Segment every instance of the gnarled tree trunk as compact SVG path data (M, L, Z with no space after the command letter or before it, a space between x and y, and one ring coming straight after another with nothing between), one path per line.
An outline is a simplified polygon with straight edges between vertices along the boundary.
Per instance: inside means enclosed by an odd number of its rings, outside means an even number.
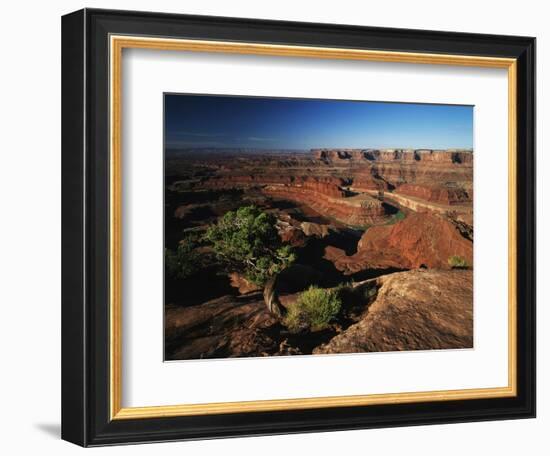
M286 310L281 304L278 298L277 288L276 290L278 276L274 276L268 280L264 288L263 294L265 303L269 311L274 315L279 318L283 317L286 312Z

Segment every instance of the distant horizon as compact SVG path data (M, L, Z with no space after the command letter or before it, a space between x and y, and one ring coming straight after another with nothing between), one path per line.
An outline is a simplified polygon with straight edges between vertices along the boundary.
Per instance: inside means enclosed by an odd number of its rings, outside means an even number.
M173 146L166 149L170 150L177 149L181 150L204 149L248 150L263 151L293 151L310 152L316 150L323 150L352 151L350 150L358 151L373 151L377 150L382 151L392 151L390 150L400 151L413 150L411 151L430 150L435 152L442 151L458 150L463 151L473 151L473 147L457 147L441 148L419 147L386 147L382 148L368 147L314 147L305 149L295 148L272 148L250 147L242 147L234 146L236 147L214 146Z
M165 145L167 149L242 149L265 150L360 149L414 149L447 150L452 149L473 150L473 106L334 100L206 95L165 94Z

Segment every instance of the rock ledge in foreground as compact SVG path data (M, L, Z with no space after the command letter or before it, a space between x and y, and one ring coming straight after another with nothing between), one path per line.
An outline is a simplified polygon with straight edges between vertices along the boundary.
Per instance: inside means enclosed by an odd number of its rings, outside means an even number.
M350 353L442 349L473 348L473 272L469 270L415 270L383 276L377 281L379 288L377 297L363 319L332 339L326 344L315 348L314 354Z

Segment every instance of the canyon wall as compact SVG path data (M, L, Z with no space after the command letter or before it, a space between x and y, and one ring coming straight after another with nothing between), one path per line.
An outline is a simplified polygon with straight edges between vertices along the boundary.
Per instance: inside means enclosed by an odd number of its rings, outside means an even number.
M406 184L400 185L396 190L397 193L418 198L430 202L447 205L452 205L470 203L473 201L470 195L465 189L457 187L445 187L440 185L416 184Z
M430 211L444 214L456 210L462 213L470 211L473 200L472 186L473 166L473 152L463 150L392 149L313 149L310 154L284 155L285 169L271 167L273 158L249 156L228 162L229 168L202 177L196 188L213 189L254 188L271 197L308 205L321 215L356 227L383 223L389 219L387 208L377 198L383 199L387 203L422 212Z
M279 199L289 200L300 204L304 204L310 207L323 216L339 221L345 224L356 226L364 226L385 221L388 217L385 207L381 201L367 195L358 195L358 197L344 197L340 195L336 196L331 195L326 191L317 191L307 186L279 185L268 185L263 188L262 192L271 197Z
M315 177L305 176L279 175L268 173L259 173L257 174L238 174L232 175L228 174L224 174L208 178L201 185L207 188L229 188L253 186L274 185L282 185L298 187L325 195L337 198L344 197L346 193L340 187L346 183L342 179L333 177Z
M327 162L358 161L378 161L429 162L451 164L469 164L473 163L473 152L466 150L449 150L415 149L316 149L312 149L315 158Z

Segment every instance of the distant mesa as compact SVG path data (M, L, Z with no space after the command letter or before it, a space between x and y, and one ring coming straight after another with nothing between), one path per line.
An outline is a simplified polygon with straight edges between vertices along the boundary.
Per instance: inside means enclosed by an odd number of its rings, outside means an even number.
M443 150L421 149L312 149L312 152L317 159L325 162L358 161L364 161L389 162L394 161L413 162L418 161L427 162L461 164L468 164L473 162L473 151L466 149L453 149Z

